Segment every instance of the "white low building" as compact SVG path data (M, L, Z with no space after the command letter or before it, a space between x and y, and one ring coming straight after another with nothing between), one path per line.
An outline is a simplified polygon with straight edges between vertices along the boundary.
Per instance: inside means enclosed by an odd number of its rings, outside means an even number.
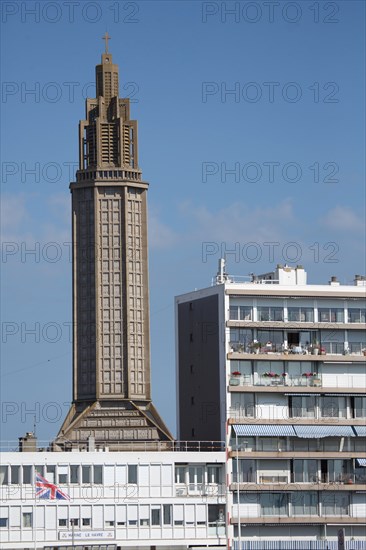
M366 548L366 324L366 277L356 276L353 285L341 285L334 276L327 285L307 284L306 271L301 267L280 266L273 272L243 280L234 279L225 273L224 261L220 261L220 267L215 283L210 287L176 297L177 384L178 438L196 440L207 438L226 439L228 482L228 538L230 547L246 550L319 549L336 548L339 531L344 529L346 549Z
M120 548L171 548L182 549L193 545L197 547L226 548L225 505L225 453L204 451L120 452L75 452L4 452L1 457L0 483L1 497L0 520L0 540L2 549L61 549L74 547L85 550L116 550ZM36 498L35 471L57 487L68 499Z

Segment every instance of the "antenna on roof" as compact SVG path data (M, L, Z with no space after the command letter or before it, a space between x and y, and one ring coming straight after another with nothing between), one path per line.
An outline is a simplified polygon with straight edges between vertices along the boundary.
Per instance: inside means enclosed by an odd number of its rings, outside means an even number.
M228 275L226 271L226 261L224 258L220 258L218 262L218 271L216 277L216 284L222 284L226 281L228 281Z

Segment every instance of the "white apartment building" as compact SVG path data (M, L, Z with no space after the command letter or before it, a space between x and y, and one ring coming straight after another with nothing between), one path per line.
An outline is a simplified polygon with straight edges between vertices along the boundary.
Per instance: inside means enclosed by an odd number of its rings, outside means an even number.
M228 547L247 550L314 549L336 549L339 530L344 529L346 549L366 548L366 336L365 329L366 307L366 282L364 277L356 276L353 285L341 285L334 276L328 284L309 285L304 267L277 266L274 272L252 277L246 282L228 277L222 259L214 286L176 297L177 390L178 438L195 440L206 439L225 439L227 444L228 524Z
M38 549L117 550L121 548L153 549L172 548L182 550L191 546L215 549L226 548L225 505L225 452L190 450L160 451L145 450L124 452L93 451L51 452L4 452L1 457L0 478L0 549ZM37 472L69 497L69 500L43 499L35 496L35 472Z

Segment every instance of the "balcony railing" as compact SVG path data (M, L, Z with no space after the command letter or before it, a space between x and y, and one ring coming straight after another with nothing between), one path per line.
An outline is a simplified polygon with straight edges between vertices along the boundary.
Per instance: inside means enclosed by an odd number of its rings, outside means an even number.
M299 387L318 387L322 386L322 376L319 374L315 374L292 375L288 374L284 375L275 373L266 374L245 374L233 376L234 375L229 375L229 386L276 386Z
M296 473L288 471L287 472L269 473L253 467L253 471L247 472L243 472L239 471L239 477L236 471L232 473L232 483L275 484L286 483L301 484L305 483L318 484L338 484L343 485L362 484L366 482L366 472L362 473L351 470L348 472L341 472L330 469L327 473L318 471L312 472L302 472Z
M102 451L107 451L114 450L126 452L151 452L156 451L160 452L164 451L177 452L216 452L225 450L225 441L133 441L129 442L115 441L111 441L108 445L95 442L95 450ZM88 451L87 442L83 441L65 441L63 450L66 452L73 451ZM52 443L48 441L37 440L35 447L26 449L22 452L45 452L55 450ZM19 441L15 440L5 440L0 442L0 452L19 452Z
M308 408L297 407L289 409L287 406L281 406L281 416L277 416L276 409L278 408L274 405L272 406L269 413L265 417L263 412L259 407L258 411L253 403L249 403L246 405L237 404L229 408L229 417L236 420L247 418L259 418L263 420L280 419L310 419L317 420L324 419L324 420L337 418L347 420L347 409L345 408L330 409ZM350 417L349 420L353 420Z
M296 438L287 438L287 442L282 438L277 438L277 440L268 441L269 438L257 438L256 442L254 437L252 442L240 441L240 437L237 446L235 439L231 442L231 448L233 452L241 451L242 452L258 452L273 453L284 452L315 453L319 452L354 453L360 453L364 454L365 447L364 442L360 440L354 441L350 437L347 445L341 445L340 438L336 439L325 438L324 440L303 440L299 442Z
M245 342L231 342L229 344L229 352L248 354L254 355L257 354L277 354L286 355L290 354L301 355L324 355L328 354L333 355L366 355L366 342L353 342L348 344L348 348L344 342L324 342L320 344L319 348L314 348L310 345L293 345L287 348L284 343L272 343L271 345L255 346Z

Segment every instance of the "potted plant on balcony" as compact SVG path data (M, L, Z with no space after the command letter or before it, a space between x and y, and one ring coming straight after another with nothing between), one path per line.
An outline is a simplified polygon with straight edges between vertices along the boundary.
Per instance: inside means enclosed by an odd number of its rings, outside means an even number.
M326 355L326 349L323 347L321 347L320 350L320 355Z
M363 348L362 351L363 355L366 356L366 348Z
M235 371L231 373L231 376L229 381L229 385L235 386L240 385L240 378L241 374L240 371Z
M250 345L251 352L257 354L259 354L261 346L261 342L254 340Z
M319 342L316 341L312 346L312 350L311 351L312 355L319 355L320 351L320 347Z

